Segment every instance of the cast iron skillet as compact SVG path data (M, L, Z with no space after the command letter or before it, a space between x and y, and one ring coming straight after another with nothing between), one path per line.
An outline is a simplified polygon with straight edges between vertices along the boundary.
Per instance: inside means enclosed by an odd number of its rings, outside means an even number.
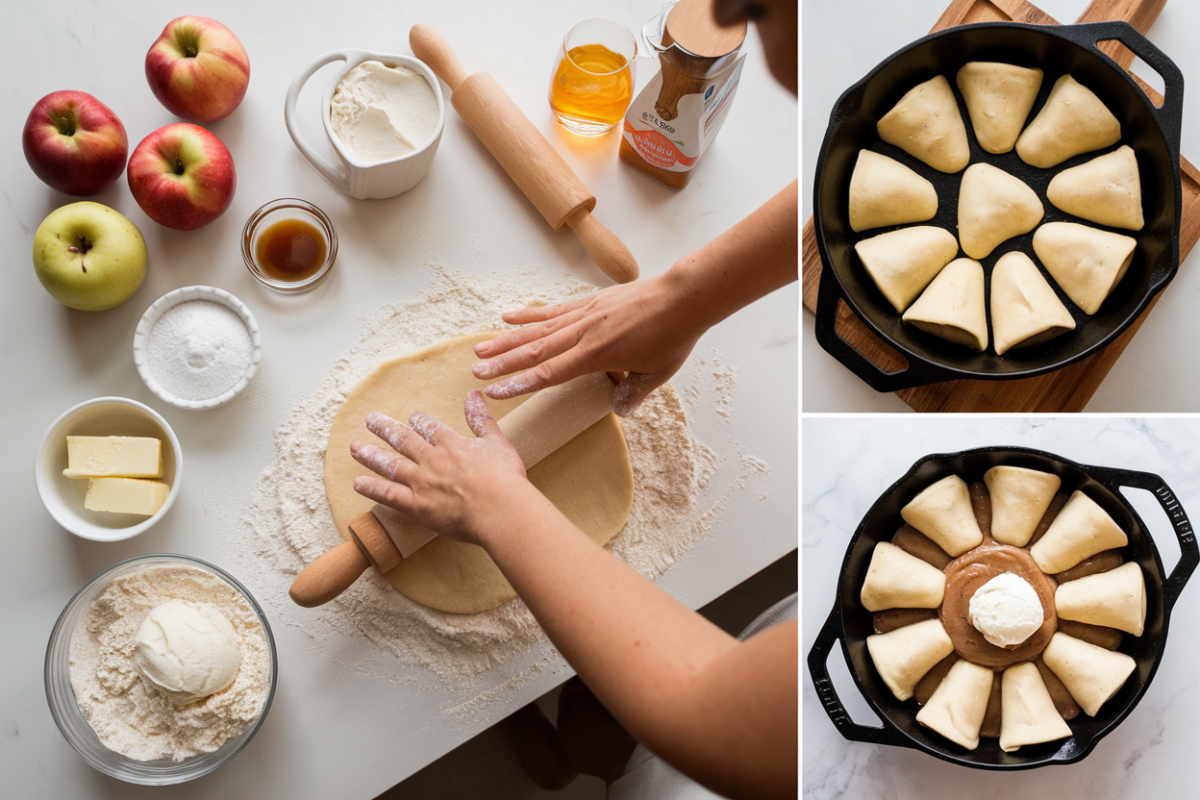
M843 562L835 604L807 658L816 691L831 720L847 740L914 748L955 764L984 769L1010 770L1077 762L1132 711L1149 686L1163 655L1170 613L1182 589L1200 561L1200 550L1186 515L1171 489L1158 475L1115 468L1082 465L1042 451L1013 447L987 447L958 453L929 455L920 460L873 504L853 536ZM1134 658L1138 665L1124 685L1092 718L1083 714L1069 722L1073 736L1056 742L1026 746L1013 753L1002 752L996 739L981 739L978 749L969 752L916 723L917 702L897 700L877 673L866 647L865 638L873 632L872 615L861 606L859 596L875 543L889 540L903 523L899 510L928 485L952 473L968 481L981 480L985 470L1000 464L1022 466L1056 474L1062 479L1062 491L1069 493L1079 488L1102 507L1130 537L1122 555L1142 565L1149 604L1143 636L1124 635L1120 650ZM1171 575L1165 577L1161 559L1144 523L1120 493L1121 486L1151 490L1164 509L1180 542L1181 556ZM862 726L852 721L844 709L829 678L827 658L838 639L857 687L883 722L883 727Z
M841 96L834 108L819 156L814 191L814 218L817 243L823 264L816 319L816 335L820 345L877 391L888 391L953 379L1010 379L1028 377L1059 369L1101 349L1127 328L1178 270L1181 196L1179 149L1183 93L1183 75L1168 58L1125 22L1107 22L1083 25L1045 26L1011 23L984 23L961 26L927 36L892 55ZM879 139L875 124L910 88L941 73L954 85L958 68L973 60L998 61L1042 69L1046 74L1029 119L1038 113L1057 77L1069 73L1095 93L1121 122L1122 140L1109 149L1083 154L1047 171L1028 166L1013 153L989 155L977 145L965 106L955 88L970 145L972 163L990 163L1019 178L1035 189L1045 208L1044 222L1066 220L1101 227L1058 210L1046 200L1046 188L1054 174L1127 144L1135 150L1141 175L1145 226L1141 232L1110 229L1139 239L1134 260L1121 282L1093 318L1084 314L1050 281L1076 319L1077 329L1041 345L1009 350L1002 358L993 352L977 353L905 324L876 287L853 249L855 242L906 225L854 233L848 225L848 186L860 148L880 152L908 165L933 183L940 199L937 217L921 224L942 227L957 235L957 205L962 172L950 175L937 171ZM908 368L894 373L883 372L835 333L838 300L845 299L865 324L907 358ZM1157 71L1164 81L1164 105L1157 109L1126 72L1096 47L1098 41L1119 40ZM1031 233L1007 241L981 262L988 277L996 260L1007 251L1020 250L1036 261Z

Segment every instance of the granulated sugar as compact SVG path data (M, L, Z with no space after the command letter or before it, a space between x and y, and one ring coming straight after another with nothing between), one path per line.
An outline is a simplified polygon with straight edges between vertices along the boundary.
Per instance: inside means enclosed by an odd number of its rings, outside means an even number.
M192 300L173 307L164 312L149 333L146 346L148 363L152 375L166 391L185 400L200 401L218 397L234 387L246 373L252 363L253 349L251 337L242 319L229 307L207 300Z
M297 405L275 433L275 459L262 474L245 520L256 536L258 556L289 577L341 542L324 493L324 454L332 421L349 393L380 364L454 336L501 328L500 312L533 304L553 304L594 292L595 287L572 281L551 282L513 281L511 275L478 278L435 267L431 289L415 299L381 307L362 320L366 333L337 361L317 392ZM306 618L306 625L328 624L340 630L359 632L407 666L434 672L440 679L473 684L479 674L534 650L534 668L553 659L554 651L520 598L478 615L455 615L431 610L404 597L374 570L370 570L338 598ZM655 392L632 416L623 420L635 478L635 497L629 522L606 548L646 577L660 576L707 533L727 495L712 500L705 491L716 469L716 456L691 436L679 395L668 385ZM728 398L717 401L728 407Z

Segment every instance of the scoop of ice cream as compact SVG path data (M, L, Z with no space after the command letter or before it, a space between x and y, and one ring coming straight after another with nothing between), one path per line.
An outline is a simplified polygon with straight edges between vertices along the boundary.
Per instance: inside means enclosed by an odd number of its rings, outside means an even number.
M132 660L145 681L180 705L195 701L226 689L234 682L240 666L241 654L238 635L230 622L217 607L210 603L174 599L152 609L142 623L136 637L136 650Z
M1044 621L1044 611L1037 593L1027 581L1015 574L1006 572L991 579L976 591L969 601L969 614L971 623L984 637L988 642L1000 647L1011 647L1021 644L1040 628Z

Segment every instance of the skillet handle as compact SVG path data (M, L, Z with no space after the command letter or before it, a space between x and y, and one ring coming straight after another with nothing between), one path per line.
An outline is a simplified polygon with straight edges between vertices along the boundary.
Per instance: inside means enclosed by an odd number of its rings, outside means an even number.
M1153 112L1159 123L1171 152L1180 151L1182 119L1184 79L1181 71L1174 62L1129 23L1113 21L1079 25L1061 26L1063 32L1078 43L1098 48L1098 42L1113 40L1119 41L1156 71L1164 82L1163 103L1161 107L1155 107Z
M950 379L954 376L930 364L918 361L908 354L904 354L909 367L895 372L885 372L840 336L836 330L838 306L844 296L835 277L827 267L822 273L819 285L815 331L817 340L821 347L877 392L891 392Z
M1171 611L1185 584L1200 563L1200 547L1197 543L1195 534L1185 512L1174 493L1161 477L1155 474L1115 468L1104 468L1108 481L1116 487L1125 486L1142 489L1151 492L1160 504L1170 521L1180 545L1180 559L1163 584L1164 605L1167 612Z
M828 658L834 646L840 639L840 616L836 607L830 613L807 657L807 661L814 687L824 709L835 726L845 739L852 741L907 747L914 747L913 743L884 718L882 727L863 726L854 722L844 708L831 681L827 665Z

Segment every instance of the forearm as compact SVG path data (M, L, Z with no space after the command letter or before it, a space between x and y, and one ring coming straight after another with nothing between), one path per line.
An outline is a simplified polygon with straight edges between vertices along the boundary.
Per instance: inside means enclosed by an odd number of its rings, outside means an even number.
M747 305L777 289L798 279L798 181L794 181L747 217L701 248L682 258L664 275L691 314L694 322L706 330Z

